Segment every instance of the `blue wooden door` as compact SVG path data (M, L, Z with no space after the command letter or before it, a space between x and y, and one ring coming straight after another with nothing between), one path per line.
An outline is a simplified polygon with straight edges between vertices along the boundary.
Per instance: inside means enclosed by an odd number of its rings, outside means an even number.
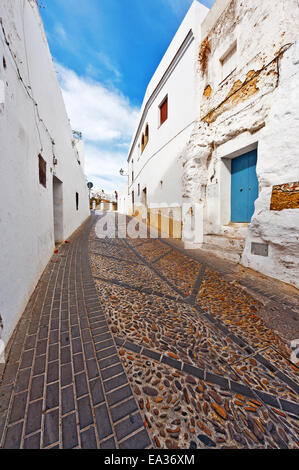
M254 150L232 160L231 171L231 222L250 222L254 211L254 203L258 196L258 181L256 173L257 154L257 150Z

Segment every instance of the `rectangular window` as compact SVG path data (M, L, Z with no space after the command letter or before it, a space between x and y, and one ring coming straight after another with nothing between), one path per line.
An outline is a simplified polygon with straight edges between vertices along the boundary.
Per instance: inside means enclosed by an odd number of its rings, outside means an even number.
M79 208L79 194L80 193L76 192L76 208L77 212Z
M138 196L140 196L140 184L138 184Z
M46 171L46 162L40 154L39 155L38 157L39 161L39 180L40 184L46 188L46 178L47 180Z
M168 118L168 96L166 96L166 97L160 105L159 107L160 113L160 125L162 125Z
M235 42L234 44L224 56L220 61L221 62L222 70L222 80L223 80L236 68L237 64L237 45Z

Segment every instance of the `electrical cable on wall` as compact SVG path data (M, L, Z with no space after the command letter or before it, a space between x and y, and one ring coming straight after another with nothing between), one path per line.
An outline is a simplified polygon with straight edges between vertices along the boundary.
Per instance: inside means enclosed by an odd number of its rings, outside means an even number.
M47 126L41 116L39 111L38 104L34 98L32 91L32 87L26 84L21 74L20 69L16 60L16 57L13 52L11 48L10 43L3 24L2 18L0 18L0 24L3 35L5 45L6 45L9 51L16 68L17 73L19 80L20 80L27 95L33 103L34 107L34 117L35 121L40 144L41 148L40 153L43 153L43 148L41 136L37 120L43 125L44 129L50 140L52 149L53 161L56 160L55 149L55 141L50 132ZM26 61L27 70L29 79L29 68L25 37L24 16L24 12L25 4L26 0L24 0L23 7L23 30ZM79 153L76 147L75 151L77 155L77 159L78 165L80 162ZM30 3L31 9L32 7Z

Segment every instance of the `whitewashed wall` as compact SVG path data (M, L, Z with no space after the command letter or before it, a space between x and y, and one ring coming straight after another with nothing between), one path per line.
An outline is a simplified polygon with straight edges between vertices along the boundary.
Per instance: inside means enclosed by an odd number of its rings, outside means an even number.
M255 203L255 211L249 227L245 232L246 244L242 260L243 264L285 282L298 286L298 246L298 209L270 211L270 199L273 185L298 181L299 168L298 159L299 136L298 131L298 45L294 43L298 37L299 19L299 0L282 1L278 0L249 0L245 2L241 0L218 0L202 24L202 37L208 37L211 48L206 71L202 73L202 67L198 61L197 87L201 106L200 119L195 123L189 143L182 155L184 200L191 204L200 202L204 203L204 233L221 235L234 232L227 225L230 221L230 179L229 160L257 147L257 174L259 182L259 196ZM237 45L236 69L222 82L220 59L236 41ZM269 257L259 256L251 253L251 242L267 243L269 247ZM237 89L255 72L258 79L243 89L245 94L235 94L234 100L226 100L232 90ZM204 90L210 85L210 96L204 96ZM278 58L278 53L283 50L287 51ZM207 116L209 122L203 122Z
M85 177L72 144L72 134L40 16L35 2L31 0L22 1L8 0L0 0L0 16L6 36L6 41L0 23L0 89L4 86L4 97L0 95L0 242L1 246L0 259L0 311L4 326L2 337L7 342L29 298L53 251L54 245L54 233L52 184L53 174L63 182L63 238L67 239L89 215L88 196ZM40 151L47 162L47 189L39 184L38 155ZM54 168L51 139L37 115L37 106L39 114L55 143L54 150L58 163ZM17 67L24 82L37 105L30 99L18 76ZM79 210L76 211L76 192L79 192ZM15 57L15 64L11 52Z
M148 205L162 202L168 204L174 203L182 204L182 168L178 160L180 154L189 138L195 119L200 109L196 106L196 90L195 85L196 55L198 50L200 25L209 10L195 0L169 47L149 84L146 92L140 115L140 119L134 136L129 154L129 172L130 182L129 186L130 194L134 189L135 201L136 206L142 202L142 188L147 187L147 199ZM168 118L160 127L159 118L159 106L167 94L168 96ZM141 143L141 137L145 130L146 124L149 124L149 141L141 156L137 145ZM191 30L193 39L189 42L180 58L172 69L171 73L166 74L173 61L177 60L180 55L180 48ZM132 185L132 169L134 169L134 182ZM140 187L140 196L138 196L138 183Z

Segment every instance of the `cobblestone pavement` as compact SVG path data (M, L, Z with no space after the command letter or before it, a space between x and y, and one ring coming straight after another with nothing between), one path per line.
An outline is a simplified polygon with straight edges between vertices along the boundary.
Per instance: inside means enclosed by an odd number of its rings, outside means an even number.
M289 350L278 334L268 328L259 315L260 303L245 292L224 279L216 270L186 255L162 239L99 239L95 230L90 235L89 248L91 265L99 296L135 397L154 448L295 448L299 446L299 412L298 381L299 369L289 361Z
M52 259L28 305L14 336L0 388L0 439L3 448L183 448L299 448L299 424L298 369L289 360L289 352L279 335L267 327L259 314L261 306L258 301L225 279L211 266L190 257L161 239L99 239L95 227L99 217L94 217L66 243Z
M91 448L112 449L145 448L152 445L138 409L105 317L91 274L88 257L88 240L91 224L90 219L53 257L38 285L15 332L0 387L0 437L1 447L13 449L18 448L32 449L41 448Z

